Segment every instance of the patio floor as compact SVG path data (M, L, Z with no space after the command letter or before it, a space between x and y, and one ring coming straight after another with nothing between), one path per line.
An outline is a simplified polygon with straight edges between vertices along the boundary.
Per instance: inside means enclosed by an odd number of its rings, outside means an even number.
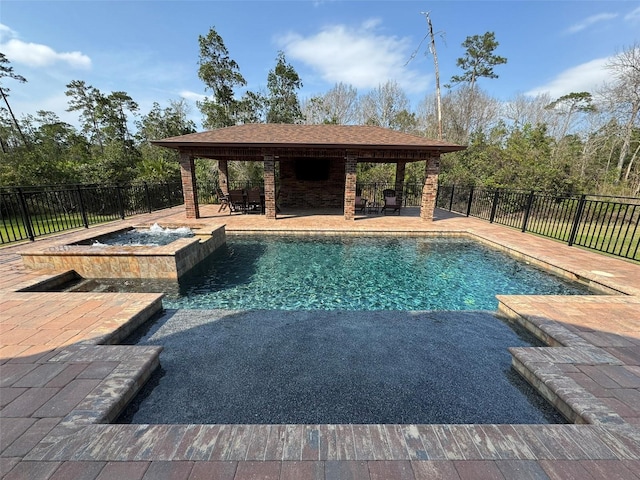
M613 295L576 297L500 296L500 313L545 339L549 348L512 348L513 365L575 424L563 425L109 425L163 358L159 348L116 344L161 309L161 294L18 292L51 276L48 272L27 271L17 252L70 241L88 233L85 229L0 249L0 475L7 479L297 479L640 479L640 265L587 251L483 221L437 211L437 220L429 224L419 219L417 210L405 209L400 216L360 216L348 223L338 212L294 212L269 222L263 216L217 213L218 206L202 206L202 219L185 221L182 207L128 219L117 225L159 223L164 225L225 226L228 233L253 231L465 235L565 276L593 284ZM97 235L114 224L89 229Z

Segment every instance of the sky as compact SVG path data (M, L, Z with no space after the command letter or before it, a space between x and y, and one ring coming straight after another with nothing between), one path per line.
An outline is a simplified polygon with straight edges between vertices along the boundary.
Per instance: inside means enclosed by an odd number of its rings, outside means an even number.
M461 72L455 61L465 53L462 43L469 36L493 32L499 45L494 53L508 59L506 64L494 67L498 79L479 79L479 87L504 102L521 95L534 96L545 92L554 99L571 92L593 91L607 79L606 60L640 41L640 1L553 0L449 1L277 0L216 0L64 1L0 0L0 51L6 55L15 73L27 78L27 84L3 77L1 87L10 89L9 101L17 117L42 110L55 112L62 120L78 126L78 112L67 112L66 85L73 80L82 80L106 94L123 90L139 104L141 114L147 114L155 101L165 108L171 100L186 99L191 106L190 115L200 129L201 116L195 103L209 93L197 75L199 55L198 38L215 28L247 82L246 90L265 90L269 71L274 68L279 50L301 77L303 86L298 95L303 99L328 92L337 82L353 85L361 95L391 80L396 82L407 94L414 110L426 96L435 93L434 57L428 52L426 11L432 20L442 85Z

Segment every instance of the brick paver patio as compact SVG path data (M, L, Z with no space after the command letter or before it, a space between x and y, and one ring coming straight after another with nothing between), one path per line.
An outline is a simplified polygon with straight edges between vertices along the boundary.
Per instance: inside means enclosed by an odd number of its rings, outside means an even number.
M467 235L533 263L543 264L570 278L578 278L607 290L614 295L577 297L499 296L501 314L524 325L550 345L546 348L512 348L514 366L575 424L565 425L109 425L163 358L159 348L116 344L162 308L159 294L21 292L25 288L52 276L48 273L24 270L17 252L88 235L86 229L0 250L0 473L6 479L297 479L640 479L640 267L636 264L590 252L500 226L438 212L438 221L425 224L409 208L400 216L362 216L349 223L340 215L300 213L269 222L262 216L217 214L217 207L204 206L202 218L188 223L215 226L225 223L227 231L357 232L361 233ZM182 207L118 223L186 224ZM93 227L89 232L97 234L108 227Z

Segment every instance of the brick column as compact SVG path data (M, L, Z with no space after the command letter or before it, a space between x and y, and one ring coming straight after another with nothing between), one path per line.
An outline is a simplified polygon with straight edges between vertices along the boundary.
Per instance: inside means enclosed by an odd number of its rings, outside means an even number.
M276 202L275 179L275 160L273 155L263 155L264 163L264 172L265 206L265 212L267 220L276 220Z
M397 199L398 204L402 204L403 198L403 190L405 178L405 172L406 162L400 161L396 164L395 188Z
M187 218L200 218L196 184L195 165L194 159L189 153L180 152L179 162L180 164L183 193Z
M223 194L228 195L229 191L228 184L228 164L227 160L218 160L218 170L219 184L221 191L222 189Z
M357 157L353 155L347 155L345 165L345 183L344 206L344 216L345 220L355 220L355 207L356 185Z
M426 221L433 221L437 192L440 161L440 155L437 153L432 153L426 162L425 173L425 181L423 186L421 204L420 217Z

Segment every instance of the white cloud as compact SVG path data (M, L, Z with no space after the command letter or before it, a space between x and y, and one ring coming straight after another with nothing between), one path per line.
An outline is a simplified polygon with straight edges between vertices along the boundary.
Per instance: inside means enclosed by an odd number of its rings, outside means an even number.
M91 67L91 59L80 52L56 52L52 48L45 45L33 43L29 43L16 39L10 39L8 42L0 44L0 48L10 61L33 67L45 67L60 62L66 63L72 67L76 68L87 69Z
M4 38L2 37L7 37L12 38L17 36L16 32L14 31L9 27L1 23L0 24L0 39Z
M32 67L46 67L60 62L65 63L74 68L87 69L91 67L91 59L87 56L78 51L68 52L57 52L52 48L46 45L21 41L18 37L19 34L6 25L0 23L0 49L10 61Z
M567 33L573 34L586 29L591 26L597 23L602 22L616 18L619 14L609 13L602 13L588 17L580 22L571 26L567 29Z
M624 20L633 23L640 23L640 7L639 7L629 12L626 16L625 14Z
M568 69L557 75L555 79L544 85L536 87L525 93L527 96L535 96L543 94L548 94L554 99L572 92L580 92L585 91L592 92L606 81L610 74L605 68L608 58L599 58Z
M179 92L179 96L187 100L194 101L202 101L208 98L204 95L193 92L186 90L184 90Z
M360 27L354 28L343 25L332 25L324 28L316 34L305 36L296 33L292 33L279 39L288 58L299 60L318 72L322 79L331 84L341 82L365 89L374 88L390 80L395 80L404 89L409 92L420 92L427 88L430 76L419 73L405 66L411 54L410 39L383 35L376 32L376 28L382 23L377 19L371 19L364 22Z

